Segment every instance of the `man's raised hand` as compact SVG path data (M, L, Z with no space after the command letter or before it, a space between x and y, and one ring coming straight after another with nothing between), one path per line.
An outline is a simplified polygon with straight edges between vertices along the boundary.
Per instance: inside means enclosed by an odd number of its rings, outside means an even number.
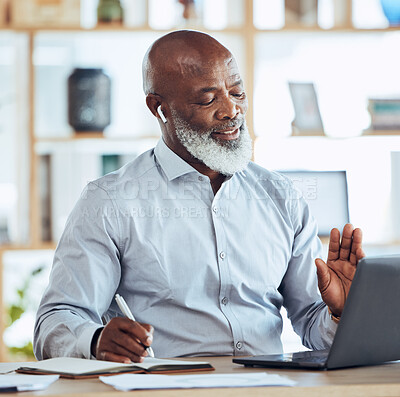
M358 228L355 229L351 224L346 224L343 229L342 238L340 241L340 232L337 228L331 229L328 256L326 264L322 259L316 259L315 262L317 269L318 285L323 300L334 315L340 316L347 298L356 269L357 264L365 255L362 249L362 231Z

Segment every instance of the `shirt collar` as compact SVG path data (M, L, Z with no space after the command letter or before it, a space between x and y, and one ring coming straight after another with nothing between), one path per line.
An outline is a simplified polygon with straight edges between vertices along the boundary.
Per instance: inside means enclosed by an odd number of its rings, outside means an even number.
M183 175L194 172L198 173L197 171L168 147L162 138L161 138L156 145L154 153L155 153L156 161L158 162L165 173L169 181L177 178Z

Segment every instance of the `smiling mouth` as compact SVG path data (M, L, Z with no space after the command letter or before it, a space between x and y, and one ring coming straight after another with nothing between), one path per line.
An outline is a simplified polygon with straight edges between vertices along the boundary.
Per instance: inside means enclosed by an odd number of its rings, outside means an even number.
M232 140L237 139L240 135L240 128L238 128L233 130L229 130L214 132L213 131L212 136L218 139L225 140Z

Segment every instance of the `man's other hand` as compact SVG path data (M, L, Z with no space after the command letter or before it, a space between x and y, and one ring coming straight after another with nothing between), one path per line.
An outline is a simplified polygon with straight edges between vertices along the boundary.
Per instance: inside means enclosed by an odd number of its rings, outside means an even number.
M346 224L343 229L342 238L340 242L340 232L337 228L331 229L328 256L326 264L322 259L316 259L318 286L323 300L334 315L340 316L342 313L358 263L365 255L362 249L362 231L358 228L355 229L351 224Z
M126 363L135 362L141 362L148 354L145 348L151 345L153 338L153 328L150 324L145 324L130 320L127 318L117 317L110 320L101 332L97 340L95 351L95 355L98 360L102 360Z

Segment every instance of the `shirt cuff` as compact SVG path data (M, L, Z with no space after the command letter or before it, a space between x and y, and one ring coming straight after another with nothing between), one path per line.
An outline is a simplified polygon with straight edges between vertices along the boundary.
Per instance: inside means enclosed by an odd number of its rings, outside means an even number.
M333 337L337 329L339 321L335 321L331 316L331 314L329 309L326 305L326 319L325 324L327 325L330 332L333 333Z
M84 358L89 359L96 359L91 353L91 344L94 333L100 328L104 327L100 325L95 323L91 323L87 325L86 325L78 340L77 344L78 350L82 354Z
M331 311L329 307L328 308L328 312L332 321L333 321L337 324L338 324L340 320L340 316L338 316L334 315L332 311Z

